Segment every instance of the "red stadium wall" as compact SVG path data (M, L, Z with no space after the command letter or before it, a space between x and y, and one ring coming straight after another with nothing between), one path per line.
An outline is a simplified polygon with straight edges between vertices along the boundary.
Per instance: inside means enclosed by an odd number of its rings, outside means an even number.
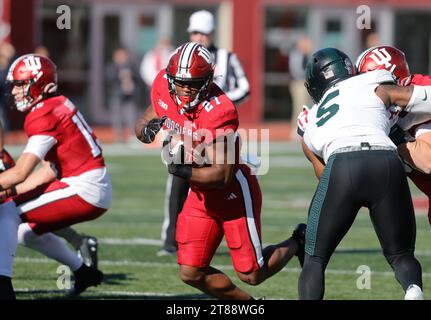
M238 56L244 68L250 82L250 88L251 94L247 101L240 106L239 112L242 123L255 123L262 120L263 108L263 86L262 82L263 66L262 34L263 30L263 9L259 1L249 1L233 0L233 50Z
M35 22L35 15L36 9L34 0L12 0L11 3L10 19L11 23L11 42L15 47L17 54L21 54L30 52L34 50L34 46Z

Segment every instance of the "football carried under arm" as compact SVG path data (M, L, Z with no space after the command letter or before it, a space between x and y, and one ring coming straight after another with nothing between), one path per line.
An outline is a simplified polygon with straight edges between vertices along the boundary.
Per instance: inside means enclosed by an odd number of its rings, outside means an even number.
M185 150L187 143L179 142L176 139L169 136L165 139L162 154L163 161L167 164L169 173L187 180L199 187L205 189L216 189L223 188L229 184L232 178L234 162L234 150L230 150L234 144L227 143L228 139L233 139L234 136L219 136L214 142L207 145L203 143L194 147L201 150L204 145L205 163L196 164L195 162L186 161L187 155L196 152L196 150ZM200 157L203 154L198 151Z
M156 113L152 105L150 105L145 112L143 116L138 119L135 124L135 134L138 139L142 142L148 144L153 142L157 133L159 132L162 127L165 120L166 120L166 116L158 118Z

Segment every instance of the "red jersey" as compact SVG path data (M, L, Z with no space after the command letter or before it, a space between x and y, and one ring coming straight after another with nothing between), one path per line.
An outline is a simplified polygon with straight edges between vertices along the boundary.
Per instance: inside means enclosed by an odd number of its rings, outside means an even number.
M239 123L237 110L231 101L216 84L212 84L209 90L208 99L203 101L190 113L187 112L181 113L180 109L171 96L168 89L168 82L163 69L155 79L152 87L151 96L152 104L158 117L167 116L167 119L164 121L163 128L169 131L176 131L174 133L192 136L194 141L209 143L219 136L225 135L227 130L237 131ZM196 192L195 196L200 199L205 198L205 205L208 209L211 208L221 207L223 203L219 199L228 197L231 185L221 190L202 190L195 186L191 183L192 190ZM239 137L236 139L234 175L240 168L249 173L249 168L244 164L239 164L239 156L240 142ZM202 135L202 128L207 133L206 135Z
M59 175L59 179L66 177L77 176L85 172L105 166L101 148L95 135L84 119L82 115L70 100L63 96L57 96L47 99L36 105L26 116L24 126L25 133L30 137L39 135L50 136L56 139L56 143L47 153L44 160L52 162L58 171Z
M408 173L409 178L413 181L418 188L428 197L429 201L428 216L430 224L431 224L431 175L421 172L414 170L410 173ZM411 80L410 85L414 85L425 86L431 85L431 76L424 75L418 74L413 74ZM423 124L431 122L431 118L430 120L417 124L413 126L408 130L410 134L414 137L416 133L416 129Z

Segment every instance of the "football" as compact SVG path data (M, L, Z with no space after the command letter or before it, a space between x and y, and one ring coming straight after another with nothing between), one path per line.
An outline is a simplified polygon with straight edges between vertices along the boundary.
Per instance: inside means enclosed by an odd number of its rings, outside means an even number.
M208 160L206 159L206 155L205 144L198 141L193 141L190 137L186 137L182 134L170 133L165 139L163 143L162 156L163 160L165 164L171 163L182 164L190 165L194 167L202 167L208 165Z

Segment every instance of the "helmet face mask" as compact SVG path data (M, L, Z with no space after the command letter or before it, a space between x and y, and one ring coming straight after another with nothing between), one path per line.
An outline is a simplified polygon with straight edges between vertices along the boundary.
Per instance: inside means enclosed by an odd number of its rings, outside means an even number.
M13 103L17 109L19 111L23 112L27 110L34 100L29 93L30 93L31 81L28 81L18 80L16 81L10 81L9 83L11 95L13 99Z
M50 59L46 57L34 54L29 54L17 58L12 64L9 69L6 81L10 88L9 92L13 97L13 103L19 111L24 112L30 109L36 104L45 98L55 93L57 89L57 73L55 64Z
M381 45L383 46L376 46L368 49L361 53L356 62L355 66L358 73L363 73L376 70L389 70L395 77L399 85L409 85L411 78L411 76L408 64L406 60L404 52L394 47Z
M339 50L334 48L325 48L314 53L306 66L306 73L305 86L314 103L318 103L328 89L343 80L355 75L355 69L350 59L346 54Z
M176 104L184 111L189 111L198 106L200 102L206 98L208 91L213 79L214 69L212 54L202 45L190 42L179 47L172 56L166 69L166 73L168 81L169 91Z

